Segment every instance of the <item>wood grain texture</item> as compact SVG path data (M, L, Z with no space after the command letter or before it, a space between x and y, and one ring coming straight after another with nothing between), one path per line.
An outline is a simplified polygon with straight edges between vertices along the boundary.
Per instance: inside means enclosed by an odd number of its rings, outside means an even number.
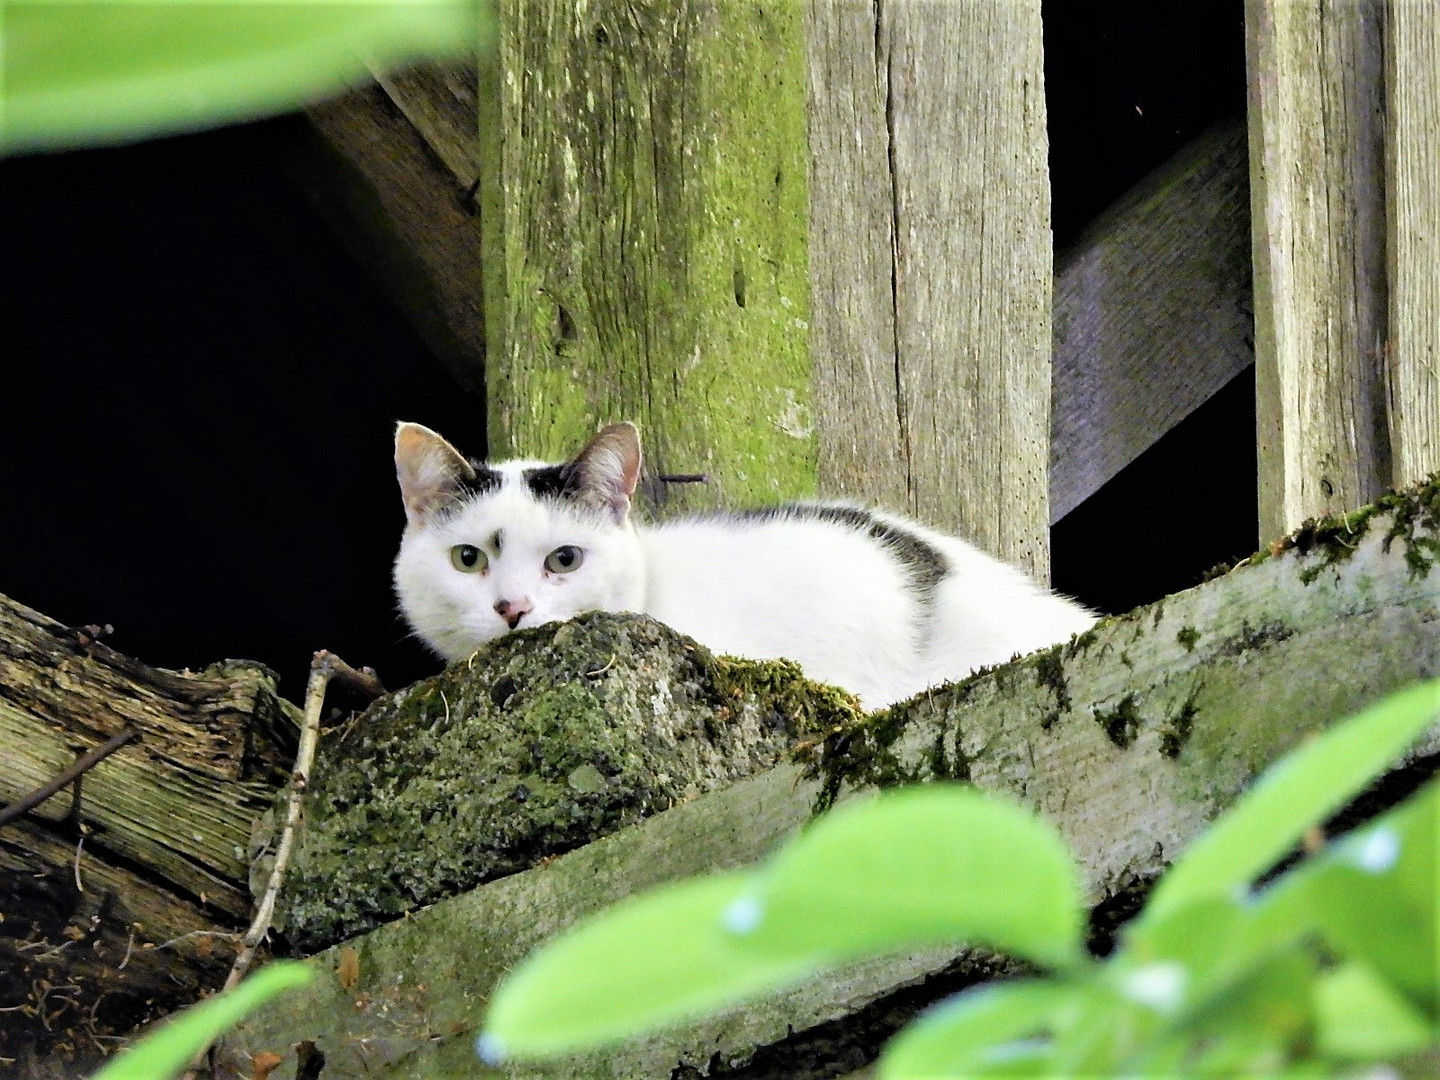
M492 89L499 95L481 190L488 267L498 265L504 288L487 290L491 452L557 459L570 453L603 422L632 418L641 428L651 472L708 472L714 483L648 492L672 505L765 502L814 492L815 444L809 372L804 71L800 7L747 0L715 4L694 0L604 0L580 6L561 0L509 0L501 4L500 58Z
M1245 124L1237 119L1206 131L1109 208L1056 260L1050 486L1051 522L1071 511L1254 361L1248 173Z
M813 0L809 7L812 351L820 432L820 488L826 492L889 505L965 537L1044 580L1048 575L1047 467L1049 458L1051 261L1039 4L1006 0L895 3Z
M382 86L370 86L309 109L305 115L307 128L286 146L285 165L331 228L400 308L450 374L479 403L485 401L485 338L480 223L467 187L473 182L476 135L472 127L469 148L462 147L453 131L463 107L445 104L456 99L443 79L464 81L461 75L433 73L424 94L410 83L401 83L410 109L436 133L432 144ZM445 117L451 126L445 128L436 117ZM423 109L413 103L422 100L430 103Z
M1440 468L1440 144L1440 5L1405 0L1389 0L1386 16L1386 120L1387 236L1389 303L1389 345L1385 365L1393 486L1407 485Z
M1380 0L1328 3L1317 0L1246 0L1246 20L1255 301L1260 524L1262 539L1283 533L1307 517L1367 501L1387 486L1391 475L1381 356L1386 329L1382 8Z
M240 929L248 914L251 831L286 775L294 731L289 709L275 693L274 676L258 666L231 662L195 674L151 668L0 596L0 803L12 803L66 768L78 755L130 726L140 731L140 740L122 747L81 777L79 805L71 786L0 831L0 1008L20 1007L0 1025L0 1057L38 1047L56 1053L94 1054L93 1036L116 1032L215 988L233 956L212 936L196 935L162 949L155 946L183 935ZM45 986L74 986L52 1002Z
M1040 0L927 1L881 5L881 47L887 58L895 212L895 305L902 441L908 472L908 509L922 520L957 532L1043 581L1048 580L1048 493L1052 268Z
M909 505L908 463L904 452L895 350L894 191L886 113L889 94L888 59L881 50L873 0L811 0L807 7L810 224L811 353L818 437L818 481L821 492L900 509Z
M905 780L957 779L1032 808L1063 831L1091 903L1153 878L1275 759L1349 713L1416 679L1440 675L1440 635L1435 586L1440 490L1432 489L1396 510L1352 517L1330 545L1310 541L1099 626L1073 642L996 668L955 688L940 688L886 714L883 722L839 729L800 756L811 768L787 762L689 800L555 859L430 906L317 956L317 982L281 1001L226 1040L231 1056L313 1038L338 1074L390 1080L424 1080L460 1074L468 1067L491 988L526 952L607 903L678 878L751 865L807 824L823 788L837 785L842 797ZM738 1062L737 1075L817 1080L835 1074L835 1059L802 1052L821 1025L846 1025L856 1012L956 962L956 949L945 948L877 959L827 972L796 988L599 1052L538 1064L506 1064L512 1078L642 1078L705 1075L715 1062ZM347 987L335 974L343 947L361 954L359 984ZM1417 752L1440 753L1440 727L1434 727ZM441 723L444 703L434 701L426 723ZM1412 559L1430 563L1430 580L1412 571Z

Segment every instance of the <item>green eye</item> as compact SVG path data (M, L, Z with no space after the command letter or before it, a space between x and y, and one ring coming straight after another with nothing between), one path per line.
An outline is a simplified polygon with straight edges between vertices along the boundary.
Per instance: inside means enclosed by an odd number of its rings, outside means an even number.
M544 562L545 569L553 573L562 574L571 572L580 566L583 560L583 551L578 547L571 545L565 545L554 550L547 556Z
M455 545L450 550L450 560L456 570L465 573L485 572L488 568L488 560L484 552L476 546L467 544Z

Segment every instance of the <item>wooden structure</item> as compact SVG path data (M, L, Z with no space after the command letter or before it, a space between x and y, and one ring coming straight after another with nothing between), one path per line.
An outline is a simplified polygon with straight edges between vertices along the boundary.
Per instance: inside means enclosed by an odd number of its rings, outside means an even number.
M224 939L249 923L252 841L295 751L293 709L276 694L273 675L258 665L230 661L196 673L152 669L95 640L93 627L73 630L0 596L0 744L6 748L0 774L0 808L9 808L64 770L81 753L120 735L132 737L70 785L0 830L0 1058L11 1063L34 1052L93 1060L119 1032L169 1011L218 986L234 956Z
M1039 4L967 0L964 18L934 19L934 5L820 0L802 6L506 2L499 58L473 75L399 77L311 114L323 142L364 171L383 212L359 211L342 175L324 180L362 244L420 254L422 289L402 257L380 259L380 277L412 282L397 294L488 394L492 453L564 454L600 417L638 417L657 470L710 472L709 489L651 489L654 503L741 502L820 492L899 506L1046 576L1046 525L1071 510L1256 358L1261 538L1440 468L1435 154L1437 51L1434 12L1399 0L1327 8L1254 0L1249 4L1250 153L1231 124L1208 131L1103 215L1050 269ZM377 125L390 125L402 159L376 153ZM468 199L477 217L441 229ZM473 305L483 291L483 335Z

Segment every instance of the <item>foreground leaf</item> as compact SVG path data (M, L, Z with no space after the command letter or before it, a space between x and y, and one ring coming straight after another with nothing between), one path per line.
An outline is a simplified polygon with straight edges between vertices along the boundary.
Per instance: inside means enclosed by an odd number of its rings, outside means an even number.
M287 990L308 984L315 974L309 965L290 961L274 961L230 990L189 1008L165 1022L95 1074L92 1080L163 1080L180 1072L199 1051L266 1001Z
M1323 1055L1344 1060L1365 1061L1384 1060L1425 1049L1434 1037L1430 1025L1410 1004L1364 963L1352 961L1322 976L1315 987L1316 1048Z
M1157 918L1189 899L1236 894L1293 848L1305 831L1345 804L1389 764L1440 715L1440 679L1410 687L1379 702L1289 754L1263 774L1255 785L1184 854L1160 881L1150 899L1143 918Z
M419 59L473 55L482 35L491 36L492 4L475 0L309 0L286 2L129 3L110 0L73 4L21 0L5 6L3 146L6 151L65 148L131 140L285 111L339 92L368 78L372 67L382 69Z
M733 873L683 881L625 900L583 921L522 962L500 986L493 999L478 1048L486 1060L545 1057L620 1040L716 1009L744 997L793 983L819 966L812 958L770 959L739 948L721 929L721 913L750 882L749 875Z
M1019 1048L1032 1063L1042 1055L1044 1041L1063 1012L1074 1007L1076 994L1068 985L1034 980L1019 980L973 988L928 1010L887 1044L877 1066L878 1080L927 1080L949 1076L972 1076L995 1064L1010 1051Z
M833 811L780 851L756 879L756 888L727 913L728 926L760 953L773 957L823 954L839 959L948 942L982 944L1046 965L1065 967L1082 961L1081 894L1076 869L1056 830L1027 811L964 786L932 784L890 791Z

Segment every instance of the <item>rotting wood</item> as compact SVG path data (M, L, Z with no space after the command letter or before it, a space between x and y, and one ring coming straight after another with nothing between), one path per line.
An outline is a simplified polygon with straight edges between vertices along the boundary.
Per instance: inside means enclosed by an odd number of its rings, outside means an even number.
M26 1058L36 1053L93 1060L105 1039L215 988L234 952L225 935L241 927L250 907L248 880L252 828L283 781L294 736L291 707L276 695L274 675L257 665L229 662L195 673L153 669L6 598L0 597L0 791L0 803L13 803L71 765L77 755L130 728L140 740L121 747L82 775L78 807L73 784L0 829L0 1007L8 1010L0 1027L0 1057Z
M393 1080L446 1077L474 1068L473 1039L494 981L529 949L581 916L625 895L680 876L750 864L804 824L818 806L889 783L959 778L1033 806L1060 827L1080 863L1092 903L1150 880L1271 761L1329 723L1413 680L1440 674L1440 476L1427 485L1335 519L1312 523L1229 574L1096 627L1070 642L944 687L832 735L789 762L701 796L555 859L419 911L315 957L321 976L313 989L278 1002L227 1040L229 1055L314 1039L337 1071ZM717 1063L739 1077L758 1048L785 1042L894 995L939 970L964 973L967 955L943 949L869 962L826 975L793 991L608 1052L506 1071L512 1077L660 1078L709 1072ZM1440 760L1439 725L1415 748L1414 767L1432 771ZM341 947L356 953L340 985ZM385 851L354 851L354 859L385 858Z
M1260 535L1271 538L1296 527L1303 518L1367 502L1389 486L1391 473L1381 360L1386 330L1384 172L1383 0L1329 4L1246 0L1246 21L1255 292Z
M1050 519L1056 521L1081 503L1254 361L1249 205L1245 125L1239 120L1220 124L1199 136L1097 218L1067 251L1058 254L1055 273L1052 437L1050 475Z
M1392 0L1386 4L1386 188L1389 319L1385 369L1394 486L1409 484L1440 467L1440 155L1434 141L1440 126L1440 4Z

